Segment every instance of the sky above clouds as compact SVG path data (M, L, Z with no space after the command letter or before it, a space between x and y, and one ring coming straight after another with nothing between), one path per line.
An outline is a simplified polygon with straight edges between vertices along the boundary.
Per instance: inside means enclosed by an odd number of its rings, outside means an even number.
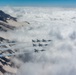
M65 5L63 6L68 5L70 5L75 6L76 4L76 0L0 0L0 4L1 6L6 5L10 5L17 6L21 5L22 6L29 6L33 5L37 6L38 5L43 6L41 5L48 6L55 5L53 6L58 5Z

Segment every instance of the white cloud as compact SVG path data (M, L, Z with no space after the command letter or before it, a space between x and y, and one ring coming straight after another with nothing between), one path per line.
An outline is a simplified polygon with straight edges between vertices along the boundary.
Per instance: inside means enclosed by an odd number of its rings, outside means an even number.
M76 58L76 35L75 37L76 31L76 18L72 19L74 17L76 17L76 9L66 8L45 8L35 7L37 8L31 7L21 7L19 8L13 8L14 11L9 13L17 16L19 21L26 21L30 22L30 25L26 26L11 32L8 32L9 35L10 33L10 39L14 39L20 42L28 42L28 44L16 45L18 47L23 51L21 48L23 46L25 47L24 51L28 50L25 48L29 48L26 46L30 46L28 51L31 53L26 54L23 58L24 61L25 59L25 62L18 71L17 74L18 75L76 75L76 64L75 66L76 61L75 56ZM34 51L32 47L31 47L32 45L31 40L33 39L51 39L52 41L49 46L50 47L45 48L46 51L37 53L34 53ZM7 9L8 11L10 10L8 9ZM5 9L4 11L6 11ZM28 57L28 61L27 59Z

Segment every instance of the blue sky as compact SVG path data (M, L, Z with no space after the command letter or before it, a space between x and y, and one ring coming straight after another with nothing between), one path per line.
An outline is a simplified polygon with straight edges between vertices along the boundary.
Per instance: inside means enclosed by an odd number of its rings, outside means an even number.
M57 6L55 5L60 6L62 5L66 6L64 5L69 6L76 6L76 0L0 0L0 4L1 6L8 5L12 6L10 5L15 6L39 6L37 5L42 6Z

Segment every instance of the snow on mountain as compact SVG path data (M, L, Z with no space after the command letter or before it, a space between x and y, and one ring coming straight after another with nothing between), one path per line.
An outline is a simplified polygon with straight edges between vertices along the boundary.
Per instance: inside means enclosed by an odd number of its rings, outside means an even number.
M29 53L25 53L21 58L20 56L20 60L22 60L24 64L21 64L21 66L17 73L17 75L75 75L76 73L76 67L75 65L76 61L75 56L76 58L76 8L61 8L43 7L12 7L14 8L9 7L5 7L5 9L2 9L3 11L9 13L7 14L14 15L16 17L19 22L26 22L24 21L31 23L28 25L24 25L24 26L17 29L13 31L7 32L7 35L5 32L4 34L0 33L1 36L8 36L6 37L12 40L15 40L19 42L27 42L19 45L17 43L16 47L19 47L21 51L25 51ZM47 47L42 47L46 50L45 51L36 53L34 51L34 47L32 47L32 40L37 40L37 39L41 40L44 39L48 40L52 40ZM8 9L6 11L6 8L10 8ZM20 48L23 47L25 48ZM40 49L42 48L37 48Z

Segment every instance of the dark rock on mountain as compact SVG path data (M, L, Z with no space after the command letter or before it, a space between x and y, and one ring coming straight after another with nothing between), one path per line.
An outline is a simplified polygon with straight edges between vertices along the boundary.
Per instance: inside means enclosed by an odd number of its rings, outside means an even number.
M8 20L10 21L11 20L15 22L17 22L17 19L15 17L9 16L11 15L4 13L1 9L0 12L0 31L4 31L5 32L9 30L14 30L15 26L13 26L7 22L9 21Z
M10 43L16 43L18 41L13 41L6 39L2 37L0 37L0 44L1 42Z
M0 11L0 31L2 31L6 32L10 30L15 30L13 29L21 27L27 24L31 24L30 23L26 21L24 22L19 22L18 23L17 18L10 16L12 15L7 14L1 10Z
M10 40L8 39L10 38L3 36L3 38L1 34L0 39L0 75L5 75L3 74L7 73L11 75L15 74L19 65L15 64L12 63L15 63L11 60L14 56L9 57L11 56L5 56L5 54L13 54L17 52L19 50L17 49L13 49L13 47L17 42L18 41ZM2 31L6 33L7 34L6 32L12 30L16 29L17 28L21 27L27 24L31 24L30 23L26 21L27 22L19 22L18 23L17 18L13 17L8 14L7 14L1 10L0 11L0 31ZM30 60L28 58L30 57L28 56L27 60ZM26 57L28 55L27 53ZM17 59L16 57L15 61ZM17 67L17 68L14 67L18 66ZM2 56L3 54L3 58ZM22 58L23 58L23 57L22 56ZM19 57L19 59L20 59L20 58Z
M4 27L0 26L0 31L2 31L6 32L7 31Z
M0 71L4 74L6 72L0 64Z
M4 38L0 37L0 41L6 40Z
M0 43L3 42L7 42L5 43L9 42L9 40L2 37L0 37Z
M10 26L7 24L0 22L0 26L1 25L5 27L13 30L15 27L14 26Z
M0 11L0 20L6 22L7 22L8 19L13 19L11 20L17 21L17 19L5 13L1 10Z

